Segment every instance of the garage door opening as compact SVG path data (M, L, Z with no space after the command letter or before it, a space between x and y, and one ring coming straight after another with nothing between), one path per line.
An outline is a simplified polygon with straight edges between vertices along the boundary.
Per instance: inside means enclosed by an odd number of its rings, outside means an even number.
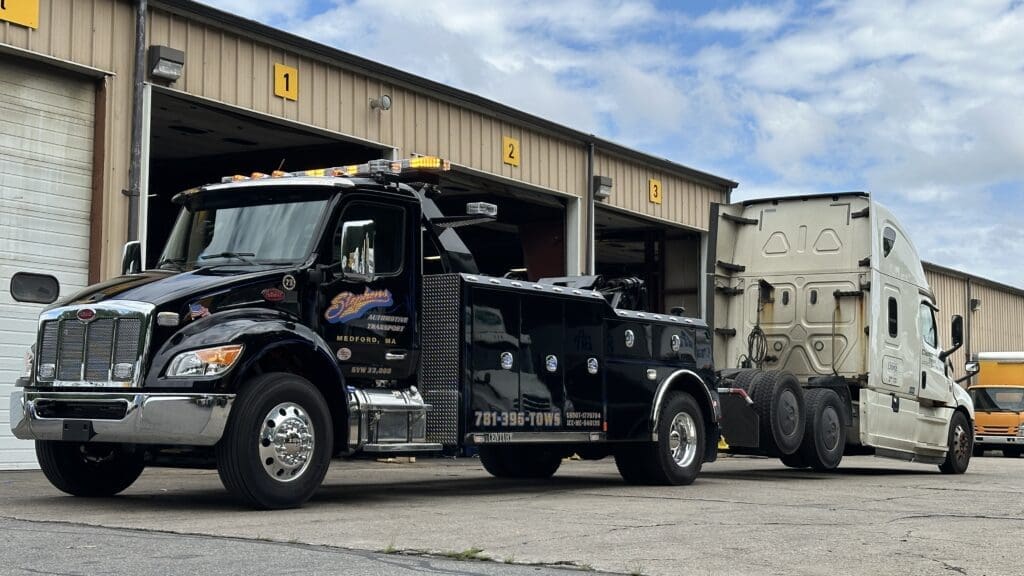
M646 293L637 308L656 313L667 313L676 307L683 307L687 316L700 316L701 237L699 233L636 217L599 206L595 212L595 272L607 278L636 277L644 281Z
M154 267L179 210L171 201L176 193L195 186L220 181L223 176L258 172L269 173L275 170L293 171L358 163L387 156L390 151L331 138L320 133L303 131L294 127L265 121L202 104L189 99L154 91L152 98L149 181L146 238L146 267Z
M566 268L566 206L564 200L555 196L514 187L464 174L453 173L442 180L442 195L435 201L446 216L464 214L467 202L487 202L499 206L496 222L459 228L458 233L474 255L481 274L535 281L541 278L564 276Z

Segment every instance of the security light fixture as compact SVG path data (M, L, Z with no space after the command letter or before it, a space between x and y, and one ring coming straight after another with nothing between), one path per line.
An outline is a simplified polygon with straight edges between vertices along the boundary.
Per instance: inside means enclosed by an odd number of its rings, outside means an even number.
M149 47L148 53L149 67L151 77L166 80L172 83L179 79L183 72L183 68L185 61L185 55L183 51L160 45L154 45Z
M611 196L612 188L612 178L605 176L594 176L592 185L594 198L597 200L604 200Z
M972 312L978 311L981 307L982 303L980 299L976 298L971 298L969 302L969 307Z
M388 94L384 94L377 98L371 98L369 101L370 108L374 110L378 109L382 111L387 111L391 109L392 103L392 98Z

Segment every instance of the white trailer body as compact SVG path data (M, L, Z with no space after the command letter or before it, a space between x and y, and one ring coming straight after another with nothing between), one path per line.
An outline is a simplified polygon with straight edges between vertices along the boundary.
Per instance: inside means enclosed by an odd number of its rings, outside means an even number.
M971 438L951 439L958 434L969 436L974 415L970 398L949 376L937 326L948 326L948 319L936 324L937 308L915 247L894 215L864 192L758 200L719 206L713 212L711 282L715 364L728 377L731 369L752 369L792 373L804 389L831 386L843 399L846 446L872 447L877 455L933 463L946 462L951 443L968 442ZM968 421L966 431L950 429L957 411ZM954 346L959 345L961 326L954 326Z

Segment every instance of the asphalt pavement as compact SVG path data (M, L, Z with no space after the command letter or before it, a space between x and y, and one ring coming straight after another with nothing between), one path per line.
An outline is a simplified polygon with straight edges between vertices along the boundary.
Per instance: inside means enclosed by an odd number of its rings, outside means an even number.
M318 494L303 509L269 512L248 510L229 499L214 471L150 469L120 497L90 500L61 495L37 472L0 472L0 530L0 571L25 566L10 559L47 558L44 572L83 574L119 573L110 567L84 563L91 558L116 556L118 541L132 547L117 561L130 565L131 573L325 573L351 566L336 573L371 574L454 570L471 575L520 568L531 574L568 567L631 574L823 574L1008 575L1024 573L1019 550L1024 527L1024 459L975 458L966 476L942 476L935 467L866 457L848 457L834 474L789 470L773 459L727 457L708 466L694 485L686 487L636 487L623 485L612 461L567 462L550 482L517 482L491 479L475 459L421 460L417 463L336 462ZM129 538L121 532L94 531L90 526L131 530ZM69 553L83 562L59 569ZM448 563L462 557L478 561ZM77 549L78 543L102 548ZM45 535L34 539L29 529Z

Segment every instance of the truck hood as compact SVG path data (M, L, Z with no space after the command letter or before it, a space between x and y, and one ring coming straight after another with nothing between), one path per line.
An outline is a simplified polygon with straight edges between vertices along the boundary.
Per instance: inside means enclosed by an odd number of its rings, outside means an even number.
M188 272L177 272L153 270L137 274L116 277L101 283L92 285L60 301L51 307L91 304L113 299L151 303L159 307L182 300L198 299L208 295L255 283L271 286L280 284L282 278L290 269L263 267L239 272L237 268L228 269L220 268L202 268Z

